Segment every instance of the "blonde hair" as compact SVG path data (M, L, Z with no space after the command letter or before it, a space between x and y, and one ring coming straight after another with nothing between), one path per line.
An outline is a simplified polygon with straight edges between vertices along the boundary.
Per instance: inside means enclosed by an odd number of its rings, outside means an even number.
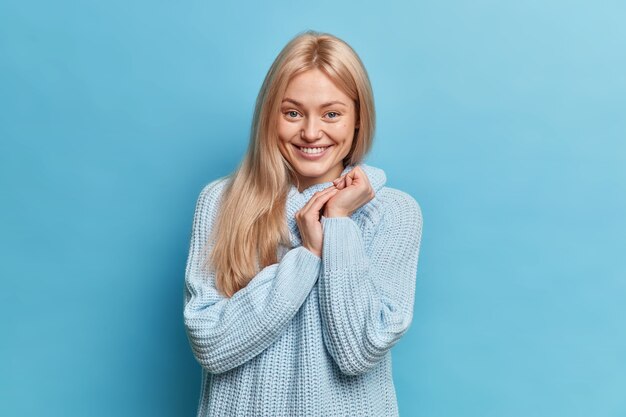
M298 34L287 43L273 62L264 80L256 101L249 142L248 150L238 167L231 175L223 193L217 217L207 247L214 241L213 248L204 265L210 263L215 272L215 286L225 296L230 297L249 282L262 268L277 262L279 245L291 248L288 228L285 219L285 205L290 186L298 181L295 171L281 153L278 144L277 123L281 102L291 77L316 67L323 72L348 96L354 101L359 128L355 132L351 149L343 161L344 166L361 162L372 146L375 127L375 113L373 95L368 75L364 66L356 52L344 41L328 33L307 30Z

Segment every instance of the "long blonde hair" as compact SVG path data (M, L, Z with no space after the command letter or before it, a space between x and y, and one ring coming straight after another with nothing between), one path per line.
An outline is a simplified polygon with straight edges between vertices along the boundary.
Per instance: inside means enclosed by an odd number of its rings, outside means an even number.
M373 95L368 75L364 66L356 52L344 41L328 33L307 30L298 34L288 42L273 62L264 80L256 101L249 142L248 150L238 167L230 176L223 193L217 217L206 247L214 246L204 264L214 267L216 288L228 298L246 285L262 268L277 262L279 245L291 246L285 211L286 200L291 184L297 184L298 178L293 168L280 152L278 144L277 123L281 102L290 79L297 74L316 68L322 71L347 95L354 101L359 128L355 132L351 149L343 161L344 166L361 162L371 148L375 129L375 113Z

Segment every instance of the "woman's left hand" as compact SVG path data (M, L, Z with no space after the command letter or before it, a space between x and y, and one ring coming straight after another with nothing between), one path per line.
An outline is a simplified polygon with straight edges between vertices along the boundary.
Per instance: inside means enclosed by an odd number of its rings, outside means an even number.
M348 217L359 208L374 198L375 193L366 175L361 167L357 166L345 175L333 181L339 191L325 203L324 217Z

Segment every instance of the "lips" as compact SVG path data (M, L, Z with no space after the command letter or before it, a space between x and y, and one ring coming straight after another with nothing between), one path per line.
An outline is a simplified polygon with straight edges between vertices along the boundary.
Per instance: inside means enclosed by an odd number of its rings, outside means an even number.
M297 147L301 150L308 153L313 154L320 153L326 150L329 146L325 146L321 147Z
M312 160L316 160L321 158L327 154L332 145L312 147L308 146L304 148L294 144L293 146L298 150L296 151L299 156L305 159ZM303 150L302 148L306 149L308 150Z

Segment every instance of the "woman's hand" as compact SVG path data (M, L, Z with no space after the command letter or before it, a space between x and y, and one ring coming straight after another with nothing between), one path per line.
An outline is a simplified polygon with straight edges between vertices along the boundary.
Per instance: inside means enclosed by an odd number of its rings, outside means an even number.
M359 208L374 198L375 193L366 175L361 167L357 166L345 175L336 179L333 183L340 191L330 198L325 207L324 213L324 217L346 217L350 215Z
M337 194L339 190L333 185L325 189L314 193L310 199L295 215L296 222L302 238L302 245L317 256L321 258L323 238L322 226L320 221L321 215L320 213L324 205L333 195Z

